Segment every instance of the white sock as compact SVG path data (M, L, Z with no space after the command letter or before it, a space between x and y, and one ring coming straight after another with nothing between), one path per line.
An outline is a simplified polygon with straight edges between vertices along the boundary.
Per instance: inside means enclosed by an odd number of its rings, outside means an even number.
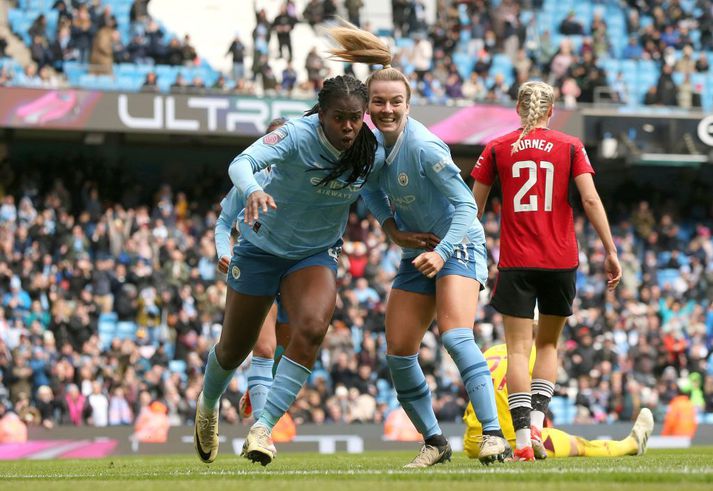
M535 410L534 409L531 413L531 424L537 428L541 432L543 428L545 415L543 412Z
M525 428L527 429L522 429L516 430L516 449L519 449L527 447L531 447L531 432L529 428Z

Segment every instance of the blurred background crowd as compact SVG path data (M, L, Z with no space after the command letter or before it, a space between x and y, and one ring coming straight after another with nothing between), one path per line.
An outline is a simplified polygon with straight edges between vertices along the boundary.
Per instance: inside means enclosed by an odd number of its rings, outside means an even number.
M333 76L332 67L318 48L319 26L334 23L337 15L374 32L392 45L396 56L394 65L410 76L416 101L444 104L478 101L511 103L521 82L536 76L556 86L558 99L570 108L582 103L608 103L713 108L713 67L709 64L713 49L713 4L708 0L489 0L391 0L390 17L373 28L369 14L370 0L285 0L278 9L261 8L267 1L254 1L255 20L224 47L223 60L228 57L231 69L217 69L201 57L189 33L173 33L150 14L150 0L2 0L8 8L9 29L25 46L7 50L9 39L0 40L0 85L31 87L73 86L89 89L185 93L227 93L313 98L325 77Z
M171 425L191 424L207 352L220 333L226 282L217 271L213 232L220 200L227 184L198 179L195 187L182 190L165 185L150 190L150 198L129 186L111 186L78 169L73 179L26 169L15 177L6 162L0 167L3 184L0 216L0 413L13 410L28 424L51 428L57 425L131 425L145 407L158 400L167 407ZM635 417L641 407L650 407L660 419L672 399L684 389L703 421L713 421L713 211L709 188L690 188L689 201L669 201L627 183L628 196L649 195L652 202L615 200L608 193L608 208L624 273L621 287L613 294L606 294L599 241L580 213L576 213L576 230L581 250L575 313L565 328L556 396L551 406L555 423L627 421ZM384 310L391 282L400 262L400 248L390 243L359 201L349 219L339 270L338 306L309 382L290 411L295 423L381 422L398 406L385 363ZM441 345L434 324L421 344L420 359L433 393L436 413L443 422L460 420L467 400L457 369ZM502 318L487 305L499 255L499 201L494 197L483 219L488 241L490 279L479 300L476 339L483 350L503 341ZM221 417L229 424L241 424L237 409L239 398L246 389L245 365L233 380L222 402Z

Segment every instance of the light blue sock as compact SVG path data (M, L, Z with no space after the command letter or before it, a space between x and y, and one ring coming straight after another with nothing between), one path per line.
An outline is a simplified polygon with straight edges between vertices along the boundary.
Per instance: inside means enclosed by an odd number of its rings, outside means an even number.
M306 381L311 372L309 369L295 362L283 355L277 368L272 386L267 396L267 400L264 408L256 424L267 428L271 430L282 416L284 415L293 403L297 395Z
M230 382L236 370L235 369L227 370L223 369L218 362L215 352L215 345L209 353L204 375L202 403L204 408L211 410L215 409L220 399Z
M252 407L253 417L258 420L265 406L268 394L273 382L272 372L274 361L271 359L253 356L251 362L249 369L247 371L247 380L250 402Z
M418 361L418 354L406 356L387 355L387 362L395 389L397 393L397 398L417 430L422 434L425 439L442 433L437 421L432 405L431 392Z
M495 431L500 430L491 374L486 360L475 342L472 328L454 328L441 335L442 342L457 365L477 418L480 422L484 431Z

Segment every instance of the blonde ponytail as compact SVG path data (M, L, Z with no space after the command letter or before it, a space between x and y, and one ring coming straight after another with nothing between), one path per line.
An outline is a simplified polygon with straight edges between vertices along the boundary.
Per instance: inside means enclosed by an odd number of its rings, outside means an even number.
M517 109L521 119L523 129L518 138L512 145L511 155L518 151L520 143L524 137L546 118L549 110L554 103L554 91L552 87L544 82L536 81L530 81L523 84L518 90Z
M393 58L389 46L372 33L362 30L340 18L341 25L325 30L336 46L329 50L333 59L350 63L362 63L372 65L382 65L383 68L372 73L365 81L368 89L372 81L399 81L405 83L407 95L407 104L410 100L411 90L408 78L400 71L392 67Z

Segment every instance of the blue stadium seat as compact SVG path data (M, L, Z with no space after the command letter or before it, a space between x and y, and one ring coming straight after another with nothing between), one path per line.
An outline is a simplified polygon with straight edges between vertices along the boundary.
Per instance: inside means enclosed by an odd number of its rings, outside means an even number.
M137 326L136 323L129 321L117 321L116 337L123 340L128 339L134 340L136 337Z
M72 61L66 61L63 65L64 72L71 85L79 85L80 77L85 74L87 74L87 66L78 62Z
M98 320L98 326L97 326L100 343L102 349L108 349L115 335L117 321L117 317L116 313L112 312L110 313L105 313L101 314Z
M396 38L395 43L396 47L401 48L412 48L415 44L413 39L404 37L402 37L397 39Z
M170 360L168 366L169 370L174 373L178 373L185 374L186 372L187 365L186 361L182 360Z
M565 424L572 424L576 413L576 406L566 397L555 396L551 400L549 407L553 414L555 426Z
M657 271L657 280L660 287L662 288L669 284L669 285L676 281L680 278L680 273L678 269L665 269Z

